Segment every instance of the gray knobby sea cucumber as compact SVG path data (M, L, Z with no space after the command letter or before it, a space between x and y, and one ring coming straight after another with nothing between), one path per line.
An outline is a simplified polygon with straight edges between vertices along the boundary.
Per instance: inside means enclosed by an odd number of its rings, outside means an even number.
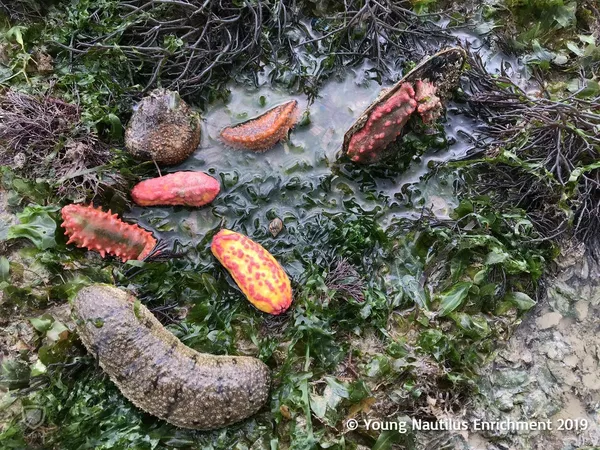
M125 291L109 285L96 284L82 289L73 302L72 311L80 337L86 348L98 359L100 367L106 372L124 396L141 409L179 427L195 429L211 429L223 427L242 420L256 413L267 402L270 385L270 371L264 363L256 358L240 356L219 356L200 353L186 346L175 336L163 327L147 308Z

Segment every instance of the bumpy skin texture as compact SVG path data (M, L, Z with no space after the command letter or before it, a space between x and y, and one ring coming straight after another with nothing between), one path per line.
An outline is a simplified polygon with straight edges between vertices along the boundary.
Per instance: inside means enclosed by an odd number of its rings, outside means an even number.
M442 105L439 97L435 95L437 90L435 86L431 83L418 80L415 84L415 98L418 103L417 111L418 111L424 123L430 123L439 117L442 111Z
M186 346L162 326L149 310L124 291L109 285L93 285L80 290L73 303L72 310L80 337L88 351L98 359L100 367L106 372L124 396L141 409L179 427L195 429L211 429L223 427L242 420L256 413L267 402L270 385L270 373L268 367L257 358L237 356L218 356L200 353Z
M235 126L223 129L221 133L221 139L229 146L240 149L247 149L257 151L263 151L272 147L287 136L290 130L297 122L299 118L298 114L297 101L294 100L273 108L262 115L256 118Z
M163 89L157 89L151 93L140 102L127 127L125 135L125 145L135 158L147 160L153 160L160 164L171 165L180 163L189 157L199 146L201 134L200 119L179 96L177 93Z
M425 122L429 123L439 116L442 106L439 98L435 95L436 89L432 83L420 80L415 83L415 88L408 82L404 83L396 93L372 111L363 127L352 136L349 144L347 153L351 160L360 163L372 163L380 160L388 154L384 151L402 132L404 127L416 110Z
M288 309L292 301L292 292L289 278L281 266L270 253L259 244L245 236L229 230L223 229L214 236L210 250L229 272L242 291L253 305L261 311L276 315L283 313Z
M201 172L177 172L160 177L142 181L135 186L131 192L132 199L137 204L141 206L174 205L193 206L198 207L203 206L213 201L220 191L220 185L217 180Z
M368 163L380 160L382 151L401 134L403 128L417 107L417 102L414 97L415 93L413 87L408 83L404 83L396 94L380 105L371 113L364 127L352 136L347 154L354 162Z
M97 251L104 257L109 254L119 257L124 262L128 260L141 260L150 254L156 245L156 240L151 233L136 225L126 223L120 220L117 215L110 212L104 212L91 206L85 206L72 204L63 207L61 212L63 220L62 226L65 230L65 234L70 237L67 244L73 243L79 247Z

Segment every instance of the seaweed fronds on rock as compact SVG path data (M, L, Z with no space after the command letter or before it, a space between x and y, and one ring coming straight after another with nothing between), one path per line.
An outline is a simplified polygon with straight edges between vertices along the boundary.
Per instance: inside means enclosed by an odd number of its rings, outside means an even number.
M336 294L348 300L352 299L358 303L364 302L364 292L366 288L366 283L357 270L346 258L337 259L331 263L324 282L328 289L336 292Z
M492 196L499 206L516 207L525 210L544 239L556 239L572 235L593 246L598 243L600 227L600 138L597 131L600 126L600 95L586 89L586 82L577 92L562 96L550 95L543 86L535 95L528 93L506 76L490 77L479 59L472 59L469 73L470 91L469 103L477 116L485 121L479 128L481 148L485 149L484 158L469 162L479 167L469 175L478 178L467 187L472 193Z
M159 86L178 91L186 99L213 89L237 73L246 73L253 77L267 63L273 67L269 76L291 86L297 83L310 91L338 69L361 61L368 56L374 57L380 70L388 75L395 73L394 69L380 62L385 55L392 54L403 60L432 51L437 45L430 46L432 37L447 42L456 40L435 22L412 11L409 3L386 0L370 3L355 0L319 5L318 17L314 20L314 2L252 2L188 0L153 2L142 0L114 0L109 2L91 2L89 10L81 9L90 25L88 33L64 33L59 39L47 43L77 60L117 50L146 92ZM103 25L102 18L119 16L122 20L106 21L110 26ZM311 73L304 66L307 60L318 69ZM299 52L307 56L298 58Z
M81 121L81 113L78 106L50 96L34 96L9 89L0 95L0 164L9 166L18 174L27 179L45 181L57 189L58 195L75 200L80 200L96 194L108 186L115 187L121 184L122 180L118 174L105 172L103 166L111 162L113 157L107 145L101 142L96 134L85 127Z

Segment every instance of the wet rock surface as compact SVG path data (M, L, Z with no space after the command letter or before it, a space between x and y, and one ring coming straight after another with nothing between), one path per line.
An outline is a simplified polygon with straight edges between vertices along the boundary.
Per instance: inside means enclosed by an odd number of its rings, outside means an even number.
M529 314L509 341L499 347L497 355L482 371L477 393L465 403L461 411L435 415L438 421L469 422L469 430L419 432L415 434L416 448L423 450L445 449L466 450L551 450L600 449L600 323L598 316L600 309L600 265L580 246L563 250L554 274L545 280L546 294L536 309ZM521 430L483 429L482 424L499 424L503 422L513 425L517 423L540 424L537 429ZM474 422L479 424L479 429L475 429Z
M467 448L471 450L530 449L553 449L600 448L600 324L598 317L600 310L600 266L581 246L563 252L556 275L546 280L546 299L526 318L515 334L499 352L497 358L484 370L480 385L480 393L466 413L466 418L498 423L503 420L533 422L549 422L553 430L529 431L482 431L466 433L459 448Z

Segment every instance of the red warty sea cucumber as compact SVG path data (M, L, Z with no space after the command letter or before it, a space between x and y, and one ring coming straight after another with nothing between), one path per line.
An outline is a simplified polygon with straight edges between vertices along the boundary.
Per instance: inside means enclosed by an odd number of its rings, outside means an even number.
M201 172L177 172L156 178L145 180L137 184L131 192L132 199L137 204L141 206L174 205L193 206L198 207L203 206L213 201L220 191L220 185L217 180Z
M109 254L119 257L124 262L128 260L142 260L152 252L157 242L151 233L136 225L126 223L119 219L117 215L97 209L92 206L85 206L72 204L63 207L61 212L64 221L61 226L65 229L65 233L69 238L67 244L73 243L79 247L97 251L104 257Z
M440 99L435 95L436 89L432 83L420 80L415 83L414 89L412 84L407 82L402 84L396 93L374 109L369 116L364 126L351 137L347 152L352 161L363 163L370 163L380 160L384 150L402 133L404 127L416 110L426 123L433 121L439 114L441 107Z
M287 136L290 130L298 121L297 101L293 100L273 108L262 115L248 121L232 127L228 127L222 130L220 135L222 140L228 145L235 148L252 150L257 151L263 151L272 147Z
M404 126L415 110L417 106L417 102L414 98L415 94L413 87L407 83L402 85L398 92L381 105L376 108L369 117L364 127L353 135L349 145L348 154L353 161L362 162L370 162L379 158L379 151L384 149L400 135Z

